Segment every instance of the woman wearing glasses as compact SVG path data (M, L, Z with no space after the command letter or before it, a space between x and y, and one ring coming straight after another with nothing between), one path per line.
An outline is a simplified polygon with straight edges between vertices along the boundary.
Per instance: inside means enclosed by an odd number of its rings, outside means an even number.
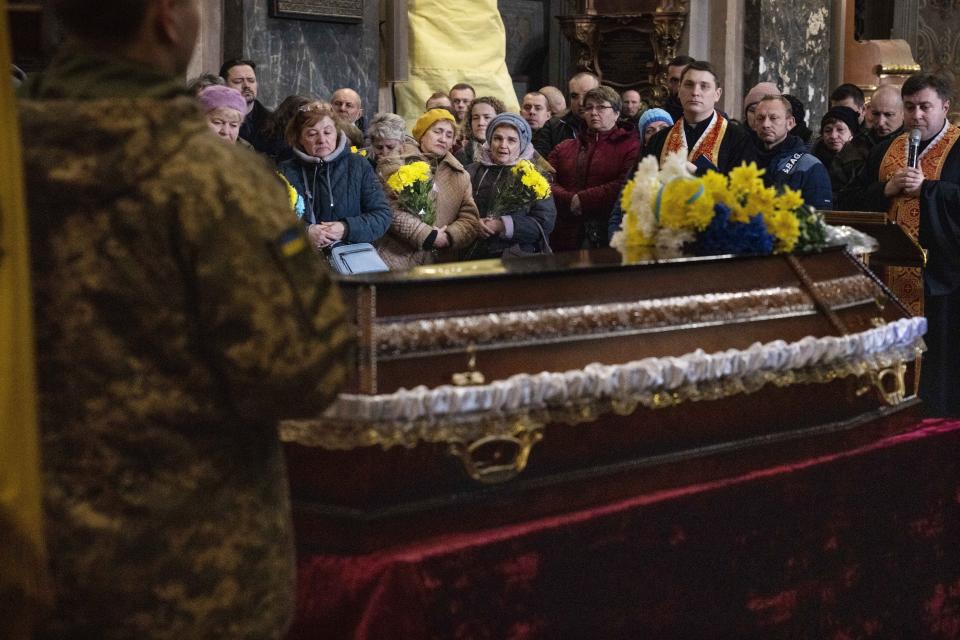
M587 128L575 139L567 140L556 146L549 156L549 162L556 170L556 179L552 187L557 210L557 222L549 241L554 251L573 250L606 246L608 220L618 195L630 172L636 166L639 153L639 142L636 132L617 126L622 104L620 97L612 88L601 86L585 93L583 114Z
M306 205L302 221L307 224L308 235L315 248L322 249L341 242L354 243L372 242L384 235L391 222L391 211L379 181L370 163L361 155L352 153L341 123L327 102L317 101L301 106L287 126L286 136L295 157L280 163L279 171L303 198Z

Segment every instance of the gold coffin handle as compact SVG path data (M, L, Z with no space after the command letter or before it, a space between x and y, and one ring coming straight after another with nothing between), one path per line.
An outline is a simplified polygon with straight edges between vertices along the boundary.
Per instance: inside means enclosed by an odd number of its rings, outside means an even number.
M534 445L544 437L542 431L537 430L512 436L501 436L493 435L484 437L477 440L465 447L459 443L451 445L451 453L460 458L468 475L474 480L486 484L495 484L505 482L519 475L526 468L530 453ZM474 456L480 449L494 444L505 445L515 448L515 453L510 461L503 464L490 464Z
M868 393L874 388L882 399L888 405L894 407L903 403L907 397L905 380L906 366L903 362L878 371L870 372L865 384L855 392L858 397Z
M889 406L897 406L903 403L906 397L906 388L905 381L906 365L903 363L898 363L892 367L884 369L877 373L875 378L874 383L882 398L886 401Z

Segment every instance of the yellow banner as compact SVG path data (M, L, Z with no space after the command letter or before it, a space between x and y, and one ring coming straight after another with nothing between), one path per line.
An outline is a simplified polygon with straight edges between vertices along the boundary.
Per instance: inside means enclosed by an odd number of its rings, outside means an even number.
M0 214L0 600L5 596L32 600L39 597L43 563L42 516L36 405L28 235L17 115L11 79L11 50L6 0L0 0L0 120ZM3 633L14 621L0 621L0 637Z
M505 29L495 0L471 0L465 3L436 0L410 0L408 7L410 81L395 85L396 112L412 124L424 111L426 99L437 90L445 92L456 83L465 82L475 87L478 96L493 96L501 99L510 111L519 112L519 104L506 63L506 38Z

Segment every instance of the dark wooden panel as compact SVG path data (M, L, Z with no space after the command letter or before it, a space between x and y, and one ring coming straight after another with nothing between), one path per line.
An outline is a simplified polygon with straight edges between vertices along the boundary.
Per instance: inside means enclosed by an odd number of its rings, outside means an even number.
M797 278L784 261L767 261L763 269L755 268L762 262L745 257L734 269L719 269L715 262L665 263L633 269L613 267L602 273L596 271L531 273L527 275L491 276L485 278L480 286L470 286L464 281L439 280L412 287L402 283L379 285L377 292L377 314L380 318L441 313L465 314L481 310L554 306L560 301L565 305L628 301L643 299L768 287L797 285ZM600 280L603 284L602 290L596 286Z
M547 72L549 25L546 19L549 11L549 0L498 0L498 8L503 21L506 33L506 63L519 98L528 91L538 89L547 83Z

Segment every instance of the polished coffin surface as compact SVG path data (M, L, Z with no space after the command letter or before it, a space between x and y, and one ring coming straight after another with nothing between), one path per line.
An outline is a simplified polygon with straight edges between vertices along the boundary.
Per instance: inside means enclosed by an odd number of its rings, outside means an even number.
M866 360L846 357L743 374L743 362L784 345L855 339L872 344L886 323L904 322L905 312L859 262L838 248L811 255L650 260L627 264L612 250L563 254L548 257L440 265L400 274L345 278L340 282L354 310L360 340L355 387L320 419L283 424L301 543L345 551L389 544L401 529L413 537L428 520L434 528L479 526L590 503L639 481L668 486L671 474L738 463L762 451L787 456L799 440L851 432L888 432L896 422L890 415L912 403L903 399L913 387L908 372L904 392L897 394L897 377L922 343L917 339ZM695 382L677 382L679 365L707 367ZM655 381L636 382L653 370Z

